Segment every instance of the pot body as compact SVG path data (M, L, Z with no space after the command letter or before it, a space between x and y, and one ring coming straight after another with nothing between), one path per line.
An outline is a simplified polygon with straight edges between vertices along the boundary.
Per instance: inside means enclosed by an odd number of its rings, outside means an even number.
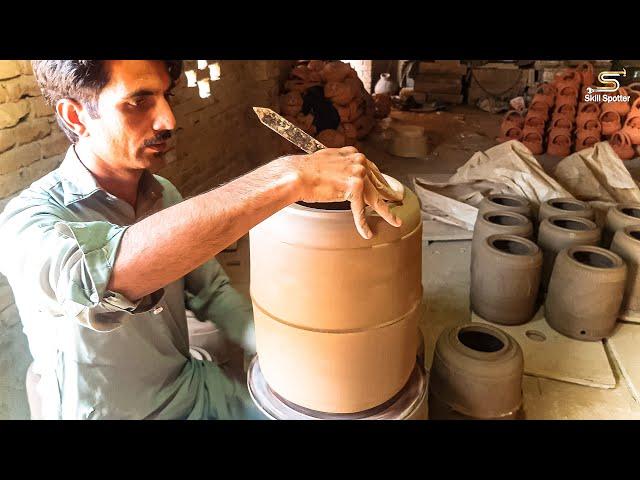
M478 244L472 260L471 275L471 292L470 301L472 310L483 319L497 324L514 325L525 323L533 317L539 288L543 257L540 248L530 240L514 235L493 235Z
M478 245L491 235L502 234L518 235L529 239L533 239L533 224L529 218L521 214L506 210L493 210L478 215L474 228L471 250L471 256L474 257L474 252Z
M256 327L256 344L262 371L268 384L282 397L303 407L323 412L352 413L375 407L395 395L407 381L415 362L418 336L417 326L422 295L421 276L422 223L418 199L410 189L404 188L403 204L392 204L391 209L404 222L400 228L394 227L368 208L367 219L374 236L366 241L357 232L349 205L314 204L319 208L296 204L290 205L255 227L250 231L251 291ZM397 180L386 177L394 190L403 189Z
M611 247L611 251L618 254L625 261L628 270L622 307L621 311L623 315L636 316L640 315L640 273L639 269L640 261L640 224L621 229L615 233Z
M602 239L602 246L609 249L615 232L629 226L640 224L640 203L621 203L608 209L606 216Z
M598 246L601 239L601 229L592 221L586 218L577 217L569 215L554 215L543 220L540 224L537 243L543 252L543 263L541 283L541 290L546 292L549 282L557 254L563 249L576 245L587 245Z
M548 324L557 331L571 338L588 341L597 341L610 336L614 329L623 299L627 267L620 256L603 248L591 246L574 246L563 250L557 255L549 285L548 293L545 302L545 313Z
M522 351L515 339L506 333L492 326L483 324L469 324L445 329L437 340L429 383L429 419L508 419L515 418L522 406L522 382L524 363Z

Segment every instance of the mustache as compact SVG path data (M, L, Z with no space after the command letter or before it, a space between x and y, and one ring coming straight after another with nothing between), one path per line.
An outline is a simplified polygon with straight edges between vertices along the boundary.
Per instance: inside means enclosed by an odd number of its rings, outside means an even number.
M173 135L171 130L166 130L159 133L151 139L146 140L142 143L145 147L159 144L171 139Z

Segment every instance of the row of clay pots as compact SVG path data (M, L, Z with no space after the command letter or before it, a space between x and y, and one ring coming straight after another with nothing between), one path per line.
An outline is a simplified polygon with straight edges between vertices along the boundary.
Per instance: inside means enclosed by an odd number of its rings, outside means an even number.
M538 289L547 292L545 303L546 318L551 327L568 336L583 340L599 340L612 334L619 313L637 310L638 302L634 296L640 284L640 276L637 269L637 259L640 255L640 204L622 204L611 208L607 215L604 233L593 221L594 213L587 203L571 198L552 199L542 204L538 214L539 226L537 245L530 240L534 228L530 217L526 217L527 200L509 195L493 195L484 199L480 206L472 244L471 289L471 309L482 317L494 323L512 325L526 323L535 314ZM610 251L599 246L610 247L611 238L615 238ZM630 262L631 269L628 279L626 262ZM599 282L608 282L602 289L598 289ZM625 250L622 258L614 252ZM625 248L614 246L616 243L623 244Z

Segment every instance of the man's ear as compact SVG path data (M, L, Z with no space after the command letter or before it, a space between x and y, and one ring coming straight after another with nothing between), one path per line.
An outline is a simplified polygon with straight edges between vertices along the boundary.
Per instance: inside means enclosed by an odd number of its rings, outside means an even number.
M82 105L77 101L70 99L59 99L56 104L56 111L59 116L67 126L71 130L79 137L88 136L89 134L86 126L83 120L86 118L86 113Z

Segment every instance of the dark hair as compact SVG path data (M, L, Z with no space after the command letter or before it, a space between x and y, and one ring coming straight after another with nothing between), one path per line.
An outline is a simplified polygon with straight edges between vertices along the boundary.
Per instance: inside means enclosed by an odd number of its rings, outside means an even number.
M46 101L55 108L56 101L65 98L72 99L80 103L85 107L92 118L98 118L97 101L99 94L109 81L109 77L104 60L32 60L32 66L35 77ZM171 79L171 89L176 84L182 72L182 60L164 60L169 75ZM56 112L56 121L72 143L76 143L79 137L69 129Z

